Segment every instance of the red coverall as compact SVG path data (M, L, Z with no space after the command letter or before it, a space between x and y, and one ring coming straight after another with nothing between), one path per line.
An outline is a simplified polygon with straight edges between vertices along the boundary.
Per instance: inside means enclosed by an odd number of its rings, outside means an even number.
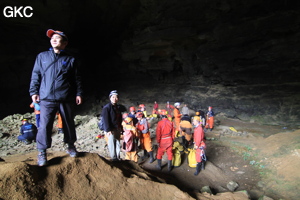
M158 103L155 103L153 107L152 115L153 114L159 114L158 111L159 106Z
M204 130L200 124L194 129L194 141L196 148L196 160L197 162L201 162L202 161L201 156L201 152L202 150L200 149L201 143L204 139Z
M175 107L169 104L166 105L166 109L168 112L168 114L172 114L172 112L174 108Z
M141 132L140 136L140 140L142 148L143 149L147 151L147 152L151 152L152 150L152 146L150 134L149 130L149 126L148 122L146 118L142 118L142 120L138 121L138 123L136 125L137 129Z
M179 132L180 130L180 123L182 114L180 114L180 112L178 108L175 108L174 111L174 119L176 130L176 132Z
M165 151L167 152L168 160L172 160L172 158L173 154L172 149L174 138L174 132L173 123L168 120L167 118L163 118L162 120L158 122L156 132L156 139L158 144L159 142L159 147L157 153L157 159L162 159L162 157Z
M208 111L207 116L205 129L206 127L208 130L208 128L212 129L214 126L214 113L212 111Z

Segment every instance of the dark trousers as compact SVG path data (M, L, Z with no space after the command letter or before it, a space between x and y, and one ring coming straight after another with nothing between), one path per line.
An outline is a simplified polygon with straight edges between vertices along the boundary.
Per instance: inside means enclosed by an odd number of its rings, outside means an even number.
M40 121L40 114L36 114L36 123L37 129L39 127Z
M31 142L31 141L36 139L36 138L35 134L31 133L24 133L23 135L19 135L18 138L18 140L23 141L23 140L27 140Z
M39 150L46 150L46 149L51 147L52 141L52 137L51 139L54 120L57 112L59 112L61 115L63 123L64 138L64 142L72 146L77 139L76 135L74 119L73 109L73 104L69 102L57 102L45 101L41 101L40 104L40 125L38 129L37 138L36 136L37 148Z

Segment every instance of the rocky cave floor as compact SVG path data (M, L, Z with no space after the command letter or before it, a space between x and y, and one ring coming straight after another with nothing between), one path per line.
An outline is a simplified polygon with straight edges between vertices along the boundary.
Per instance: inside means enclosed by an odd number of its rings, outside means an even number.
M231 182L239 184L234 191L247 191L250 199L258 199L262 196L265 195L274 199L298 199L298 195L297 186L299 182L300 178L298 171L300 164L299 131L288 127L260 125L255 123L248 123L235 119L231 119L221 116L216 116L216 126L212 131L206 130L207 148L207 160L205 170L201 171L197 177L193 175L195 169L188 166L187 161L187 154L182 151L182 163L180 167L176 167L168 174L166 165L167 159L165 154L163 160L164 167L161 172L155 168L156 160L153 164L148 163L148 159L142 160L143 155L142 151L139 153L140 157L138 163L139 166L153 175L164 179L166 183L175 185L181 190L193 196L193 191L204 192L203 187L208 186L213 194L221 193L230 191L227 183ZM93 116L76 116L75 120L78 124L77 129L78 140L76 143L78 151L83 152L96 153L109 160L108 152L104 139L96 139L95 136L101 133L97 127L97 118ZM34 165L36 164L36 156L35 143L27 145L16 141L19 130L15 129L9 133L2 133L1 138L1 150L0 157L7 163L20 162L20 161ZM51 166L51 160L65 153L62 141L63 134L58 134L54 128L52 148L48 152L48 158ZM151 135L153 139L154 150L156 146L155 137L155 130L157 119L151 120ZM113 164L117 167L122 168L122 162ZM8 118L3 120L7 122ZM132 166L136 165L132 162ZM124 159L124 152L122 156Z

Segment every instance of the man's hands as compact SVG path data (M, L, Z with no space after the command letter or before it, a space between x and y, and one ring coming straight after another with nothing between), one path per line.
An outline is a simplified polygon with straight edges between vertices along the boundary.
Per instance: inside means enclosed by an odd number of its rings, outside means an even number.
M76 96L76 104L79 105L82 103L82 99L81 96Z
M33 95L32 96L32 100L35 104L36 103L40 101L39 95L35 94Z
M39 95L35 94L36 95L32 95L32 100L34 103L38 103L36 102L40 101ZM82 104L82 100L81 96L76 96L76 104L78 105Z
M107 133L107 137L108 137L113 133L110 131L108 132Z

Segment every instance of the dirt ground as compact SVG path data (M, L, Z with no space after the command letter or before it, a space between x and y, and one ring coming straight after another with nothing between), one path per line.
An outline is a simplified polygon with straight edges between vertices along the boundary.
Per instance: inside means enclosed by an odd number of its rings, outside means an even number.
M0 163L0 199L130 199L258 199L264 195L276 199L299 199L298 188L300 181L299 169L300 165L300 131L290 127L268 126L259 125L254 123L247 123L234 119L228 119L221 116L216 117L216 127L211 131L206 131L207 147L207 161L205 169L197 176L193 175L195 168L190 168L187 163L187 154L182 151L182 163L180 167L175 168L169 173L166 166L159 172L155 167L156 161L151 164L140 158L138 164L128 161L113 163L109 161L104 139L94 139L99 132L96 125L97 119L93 117L85 116L85 123L77 127L78 140L76 144L80 153L78 158L70 158L64 151L62 140L63 135L54 133L52 147L48 152L49 165L45 167L37 167L35 144L26 145L22 143L17 143L9 137L0 138L12 146L2 146L0 156L4 161ZM232 193L226 185L231 181L238 183L238 188ZM155 137L155 120L152 121L151 136ZM213 194L208 194L202 190L204 186L208 186ZM163 156L163 165L167 163L166 156ZM155 148L155 138L153 144Z

